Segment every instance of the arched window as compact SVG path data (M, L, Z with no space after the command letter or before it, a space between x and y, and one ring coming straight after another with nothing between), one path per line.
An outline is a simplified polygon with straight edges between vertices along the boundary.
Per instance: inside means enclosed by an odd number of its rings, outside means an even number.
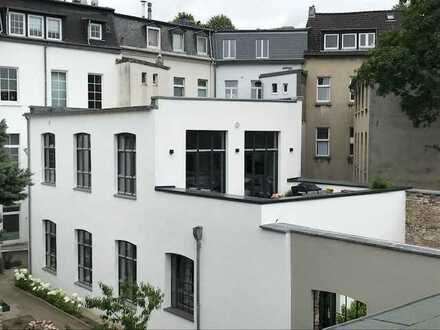
M51 133L44 133L43 136L43 151L44 165L43 163L44 171L44 177L43 179L45 183L54 184L56 183L56 170L55 147L55 135Z
M92 287L92 235L90 232L83 230L77 230L78 264L78 282L87 286Z
M127 133L122 133L117 135L117 152L118 184L117 182L118 190L118 194L132 196L136 196L136 135Z
M119 291L119 295L123 295L125 296L132 297L132 292L130 286L137 283L137 252L136 245L125 241L118 241L118 273Z
M77 133L76 136L76 179L77 187L85 189L91 189L91 148L90 135L85 133Z
M57 255L56 232L56 224L49 220L44 220L45 240L45 254L46 258L45 263L45 268L52 271L56 272L57 268Z

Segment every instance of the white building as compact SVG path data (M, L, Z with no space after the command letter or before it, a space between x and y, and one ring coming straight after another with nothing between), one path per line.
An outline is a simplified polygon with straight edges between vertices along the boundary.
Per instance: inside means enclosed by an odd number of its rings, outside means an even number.
M326 191L313 195L276 199L263 198L275 192L288 192L293 184L290 179L300 175L301 101L260 101L165 98L156 98L154 106L99 110L34 107L27 116L30 130L31 170L44 182L48 177L42 155L46 152L55 156L55 163L48 173L56 173L56 183L36 184L31 190L32 273L57 287L85 295L99 295L98 282L103 282L117 288L120 280L146 281L161 288L166 293L163 308L154 314L150 326L154 328L196 329L198 316L201 328L285 328L312 327L314 318L312 293L317 295L322 290L344 294L367 303L371 311L420 296L440 284L428 270L437 267L436 254L427 248L418 250L398 243L404 240L404 222L405 192L399 188L375 192L364 188L320 184ZM401 293L377 300L373 295L381 291L371 289L378 276L394 291ZM406 274L396 275L399 270L412 271L412 276L433 278L406 292L402 288L411 281ZM200 264L195 263L197 251L192 230L202 226ZM341 263L352 258L364 262L355 269L341 267ZM375 267L366 272L369 258L377 258ZM421 273L414 272L411 262L421 263ZM198 282L200 297L200 311L195 300ZM318 259L310 259L307 251L312 248ZM330 264L340 265L331 268L334 273L325 273ZM195 276L196 266L200 266L200 279ZM313 270L312 278L301 270ZM336 249L335 254L327 254L327 249ZM78 258L79 251L85 252L85 258ZM317 243L304 249L310 240ZM393 258L400 260L398 265L392 265ZM355 270L357 278L348 276Z

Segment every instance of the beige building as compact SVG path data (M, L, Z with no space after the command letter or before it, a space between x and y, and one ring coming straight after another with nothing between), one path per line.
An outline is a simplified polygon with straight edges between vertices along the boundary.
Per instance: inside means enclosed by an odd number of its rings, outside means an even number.
M304 154L303 159L304 176L324 179L352 181L354 171L353 160L355 147L354 124L354 105L355 97L349 87L351 80L371 49L375 47L377 37L381 31L385 31L394 28L398 21L395 11L383 11L344 13L316 13L312 6L309 10L309 19L307 25L309 32L309 39L308 50L305 55L305 64L304 68L307 73L307 92L305 110Z

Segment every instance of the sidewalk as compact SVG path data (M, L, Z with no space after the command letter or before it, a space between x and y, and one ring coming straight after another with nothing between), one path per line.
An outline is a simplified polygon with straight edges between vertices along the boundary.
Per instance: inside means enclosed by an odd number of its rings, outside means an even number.
M80 329L89 329L89 327L66 314L59 311L37 298L15 287L14 282L13 272L7 270L4 275L0 275L0 299L4 301L11 306L11 312L0 313L0 320L3 322L19 317L32 318L36 320L52 320L60 330L64 330L66 327L73 330Z

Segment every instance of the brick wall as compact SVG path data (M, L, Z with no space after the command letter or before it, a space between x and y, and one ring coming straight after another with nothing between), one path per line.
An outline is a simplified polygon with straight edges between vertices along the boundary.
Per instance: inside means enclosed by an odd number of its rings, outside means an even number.
M406 232L406 241L408 244L412 244L436 248L440 248L440 191L414 190L409 190L407 193L407 203Z

